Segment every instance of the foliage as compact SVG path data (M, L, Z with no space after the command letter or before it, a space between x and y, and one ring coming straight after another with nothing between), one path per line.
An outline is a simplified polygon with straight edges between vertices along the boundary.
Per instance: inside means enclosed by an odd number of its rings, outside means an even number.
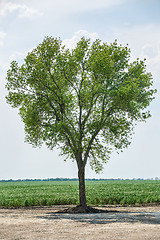
M87 161L89 158L91 167L97 172L102 171L102 164L108 161L113 145L117 149L121 149L130 145L130 138L136 121L145 121L151 114L144 109L151 103L155 91L151 89L152 85L152 78L151 74L146 72L146 67L144 61L137 60L132 63L129 62L130 56L130 51L128 47L119 46L116 41L110 44L103 43L98 39L91 44L89 39L82 38L74 49L70 50L63 46L61 40L50 37L46 37L43 42L27 55L22 66L18 66L17 62L13 61L7 75L7 88L9 92L7 97L7 101L12 107L19 108L19 113L25 125L26 141L30 143L34 146L41 146L44 142L51 149L58 145L61 150L62 154L69 158L77 161L78 168L85 167Z
M39 181L35 182L16 182L0 183L0 207L18 207L41 206L47 206L69 204L78 204L78 182L74 181L64 181L66 182L58 181L50 181L46 182ZM86 191L88 202L88 204L95 205L103 205L114 204L127 205L150 204L155 203L160 204L160 181L148 181L144 180L122 181L107 180L105 181L86 181Z

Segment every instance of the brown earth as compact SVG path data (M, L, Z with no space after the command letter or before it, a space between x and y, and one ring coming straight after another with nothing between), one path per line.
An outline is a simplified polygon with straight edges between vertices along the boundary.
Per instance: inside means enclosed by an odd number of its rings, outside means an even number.
M0 240L19 240L23 239L32 240L100 240L151 240L160 240L160 206L138 207L99 207L107 212L91 213L84 214L82 213L61 213L69 206L54 206L52 207L13 209L0 209Z

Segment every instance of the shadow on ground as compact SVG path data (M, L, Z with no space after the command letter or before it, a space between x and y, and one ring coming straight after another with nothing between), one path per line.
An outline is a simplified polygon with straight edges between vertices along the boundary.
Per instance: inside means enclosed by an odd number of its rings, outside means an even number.
M97 213L89 213L85 214L81 213L76 214L68 213L47 213L46 215L42 216L38 216L38 218L49 220L60 220L65 219L74 221L79 222L84 222L92 224L99 224L120 223L133 223L152 224L160 224L160 212L119 212L113 211L115 212Z

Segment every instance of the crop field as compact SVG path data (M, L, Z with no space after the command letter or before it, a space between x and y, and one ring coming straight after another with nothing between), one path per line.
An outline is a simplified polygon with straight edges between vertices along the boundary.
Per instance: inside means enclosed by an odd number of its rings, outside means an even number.
M74 204L78 204L78 181L34 181L28 182L23 181L21 182L0 182L0 207L13 207L18 208L18 207L41 206L63 205ZM119 205L129 205L150 204L155 203L160 205L160 181L135 180L107 180L103 181L86 181L86 191L87 201L88 205L105 205L110 204Z

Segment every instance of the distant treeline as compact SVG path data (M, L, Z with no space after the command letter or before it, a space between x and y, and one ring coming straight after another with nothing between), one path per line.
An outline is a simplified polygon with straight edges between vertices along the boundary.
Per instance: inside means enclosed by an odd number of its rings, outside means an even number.
M0 182L24 182L39 181L78 181L78 178L49 178L47 179L21 179L13 180L15 179L4 180L0 180ZM115 179L110 178L112 179L107 179L99 178L101 179L91 178L87 178L86 181L107 181L105 180L112 181L117 181L124 180L122 181L131 180L160 180L160 178L155 177L157 178L154 179L154 178L145 179L141 178L127 179L123 179L119 178Z

